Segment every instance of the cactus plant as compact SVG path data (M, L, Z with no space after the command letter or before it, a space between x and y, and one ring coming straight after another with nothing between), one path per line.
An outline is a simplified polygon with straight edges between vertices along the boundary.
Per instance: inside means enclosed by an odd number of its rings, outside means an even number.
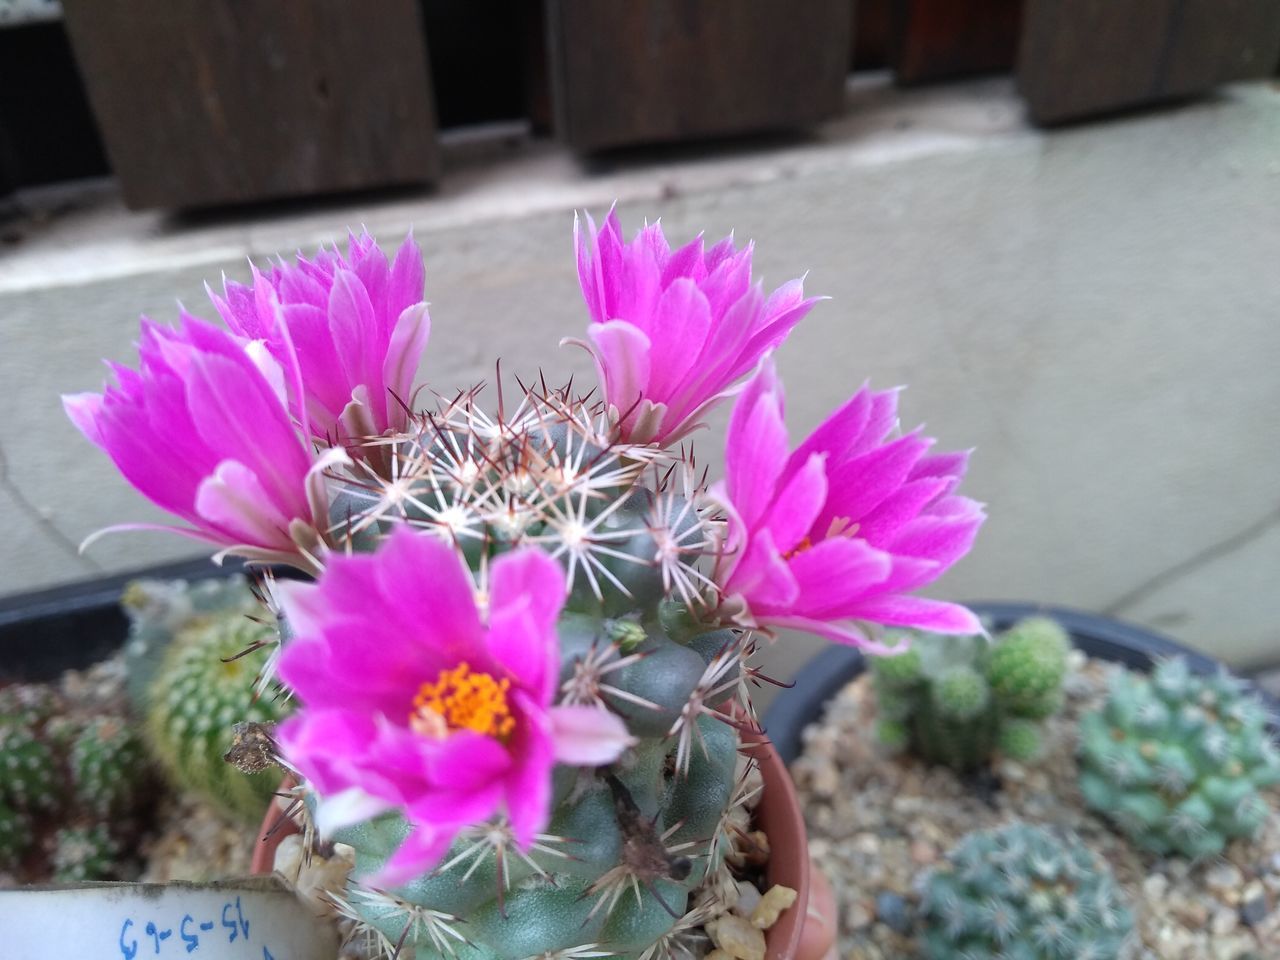
M52 856L53 878L55 882L77 882L108 879L114 875L121 847L105 823L78 824L58 829L54 835L54 848Z
M925 879L921 908L921 943L927 960L977 960L1016 957L1020 960L1116 960L1122 956L1133 927L1133 916L1107 866L1084 846L1079 836L1015 822L999 829L969 833Z
M300 780L293 806L307 830L354 848L353 880L333 897L361 940L392 954L483 960L604 956L658 960L680 953L698 926L719 923L735 879L759 868L768 847L744 810L761 788L738 732L754 726L749 659L762 632L797 627L852 645L877 648L883 622L958 634L980 629L974 615L959 605L910 597L966 553L984 517L981 505L954 493L966 469L966 454L932 454L928 437L897 434L896 393L862 388L794 449L786 433L781 385L768 354L813 305L796 280L767 296L749 281L751 252L728 239L705 251L700 238L673 252L656 224L627 245L615 215L576 233L578 270L593 323L581 345L593 355L602 382L586 396L539 381L498 389L496 413L483 410L478 386L419 410L411 376L428 338L420 252L410 237L390 261L369 237L254 274L253 290L230 282L213 301L231 333L184 315L178 330L144 323L139 371L117 370L122 386L63 399L69 416L153 501L182 518L197 536L255 562L289 563L314 579L279 585L279 637L239 616L195 616L186 600L135 592L130 601L142 622L135 639L151 666L159 646L148 634L178 633L147 685L152 737L186 781L213 777L206 733L266 717L265 702L218 696L218 669L275 672L301 706L273 732L247 725L231 754L256 768L266 747ZM725 483L709 487L688 441L712 406L740 393L725 440ZM228 657L257 641L270 663ZM150 455L166 469L133 470Z
M1177 853L1194 859L1219 855L1231 839L1255 835L1269 810L1261 790L1280 783L1280 752L1270 738L1265 708L1244 682L1224 671L1205 676L1194 674L1183 657L1161 661L1149 677L1118 669L1111 676L1106 704L1080 718L1081 789L1089 806L1108 817L1142 848L1158 854Z
M701 625L691 616L673 617L668 602L694 598L695 558L708 547L706 509L700 492L637 486L647 467L600 443L592 423L565 418L549 403L530 397L527 416L495 437L482 417L461 410L451 413L450 434L406 445L399 454L406 475L423 477L407 498L410 519L430 522L419 506L448 471L465 472L461 449L490 471L451 503L462 544L470 536L492 557L508 553L511 539L533 540L566 557L567 600L557 625L556 686L561 705L622 719L632 742L624 755L598 773L566 767L556 774L550 819L530 848L521 852L510 817L501 816L462 830L432 871L396 885L372 884L411 830L403 815L392 813L333 831L332 838L355 848L356 877L340 900L344 910L389 945L403 943L427 959L451 944L460 956L479 958L522 957L586 947L621 957L644 956L693 909L693 892L726 881L737 825L729 816L756 791L728 711L739 693L749 638L740 631ZM347 522L362 532L380 501L355 492ZM574 548L576 523L601 532L601 543ZM454 702L464 696L474 672L450 674ZM660 542L676 543L664 560ZM435 696L433 710L448 710Z
M69 752L70 770L78 808L90 811L102 819L126 816L135 810L148 783L150 772L141 737L122 717L98 716L88 720L72 741Z
M240 721L273 722L285 713L285 704L256 683L268 662L277 639L276 627L265 616L244 577L194 584L137 581L126 588L126 604L133 621L128 649L130 672L147 678L141 696L148 746L176 788L192 790L229 813L248 822L260 817L263 806L278 786L278 775L270 773L244 774L222 759L232 744L233 726Z
M878 735L882 745L892 750L909 749L927 760L966 771L985 763L995 751L1016 760L1032 760L1043 748L1037 723L1054 713L1062 704L1062 684L1067 665L1068 638L1060 626L1044 617L1023 619L990 643L982 635L959 638L922 633L901 636L911 642L905 652L870 657L878 707Z

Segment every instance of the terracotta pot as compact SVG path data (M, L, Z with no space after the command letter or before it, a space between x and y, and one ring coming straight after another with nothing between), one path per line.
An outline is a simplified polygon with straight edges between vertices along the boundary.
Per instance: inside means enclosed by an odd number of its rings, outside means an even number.
M760 765L765 787L755 814L757 824L768 835L772 852L767 872L768 883L785 885L798 891L796 901L767 933L767 960L795 960L800 942L804 920L807 914L810 889L810 865L805 827L796 792L786 767L767 737L748 738L759 744L751 750ZM265 815L252 856L251 869L254 874L268 874L272 871L276 849L284 838L299 832L292 820L281 820L279 808L273 805Z
M783 761L767 737L759 736L759 747L752 752L759 762L765 785L756 814L757 822L769 838L771 853L767 874L769 884L781 884L795 889L797 893L796 903L782 915L766 935L769 960L793 960L797 955L810 897L810 863L805 825L794 785Z

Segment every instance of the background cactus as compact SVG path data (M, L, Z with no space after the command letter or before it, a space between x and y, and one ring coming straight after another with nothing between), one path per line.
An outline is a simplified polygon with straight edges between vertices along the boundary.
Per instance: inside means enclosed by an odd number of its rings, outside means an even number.
M0 769L4 770L0 782L0 799L19 811L28 813L47 812L58 808L66 798L66 784L61 774L59 760L53 749L41 739L41 726L31 727L15 719L0 722Z
M1085 847L1080 837L1016 822L997 830L970 832L926 878L922 903L921 943L927 960L973 960L1016 957L1020 960L1114 960L1122 956L1133 927L1133 917L1105 864Z
M116 862L121 853L121 847L108 827L101 823L79 824L59 829L54 836L54 848L52 856L52 879L56 882L77 882L107 878L112 875L116 867Z
M42 839L50 840L54 878L85 880L107 879L116 875L116 853L137 836L138 818L151 799L151 774L139 737L122 716L85 712L96 705L67 702L49 686L32 684L11 686L0 691L0 864L11 868ZM71 813L81 818L74 829L66 828L50 834ZM40 857L31 877L42 878Z
M1117 669L1112 676L1105 706L1080 718L1081 789L1089 806L1112 819L1140 847L1158 854L1178 853L1195 859L1220 854L1232 838L1254 836L1268 813L1261 789L1280 783L1280 753L1270 739L1265 710L1258 698L1248 693L1245 683L1224 671L1206 677L1193 674L1183 658L1162 661L1149 677Z
M243 576L189 586L180 582L137 581L126 588L125 605L134 623L127 649L132 695L140 699L149 747L176 788L192 790L247 824L257 820L279 784L279 771L244 774L222 759L232 744L233 726L240 721L269 722L280 719L287 707L259 681L279 638L274 624L266 622L258 601Z
M736 884L728 856L743 845L760 779L753 762L739 753L737 722L728 713L744 687L742 661L750 641L741 631L700 627L696 608L702 584L695 562L709 547L699 492L671 462L650 473L651 450L619 451L598 440L590 414L568 415L564 396L529 396L518 412L495 425L461 399L397 453L397 475L412 478L409 495L386 496L376 483L338 496L350 537L378 536L393 519L449 531L476 564L518 540L536 543L564 564L572 587L560 624L560 704L605 705L624 719L636 744L617 762L602 770L558 768L552 821L527 855L517 850L509 828L499 820L465 830L435 871L395 890L374 889L361 881L379 869L410 830L402 816L390 814L336 831L332 838L355 849L355 869L347 890L335 898L342 913L357 921L354 936L390 955L476 959L601 956L654 960L675 955L689 928L700 925L710 902Z
M111 818L129 814L139 806L139 792L145 787L147 760L141 737L122 717L98 716L90 719L72 741L69 753L70 769L77 807L91 812L101 818Z
M986 763L996 750L1013 759L1028 760L1040 753L1041 741L1036 722L1049 716L1062 706L1062 682L1067 669L1068 637L1058 624L1044 618L1029 618L1014 625L991 643L981 636L956 638L924 633L899 634L911 643L904 653L869 658L877 697L879 739L887 749L908 749L925 759L964 771Z

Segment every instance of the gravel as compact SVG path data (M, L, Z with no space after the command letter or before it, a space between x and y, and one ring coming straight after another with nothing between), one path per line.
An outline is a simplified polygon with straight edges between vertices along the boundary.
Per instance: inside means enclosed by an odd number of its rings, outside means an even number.
M1040 762L1025 765L999 760L986 776L960 777L950 771L882 753L874 739L874 694L865 675L855 680L830 702L823 721L804 731L805 752L792 766L808 826L811 854L832 880L840 907L839 955L847 960L894 960L919 956L909 932L918 900L916 885L922 874L968 831L996 826L1015 818L1072 828L1106 860L1135 903L1139 941L1133 951L1134 960L1280 960L1280 790L1268 793L1273 811L1257 840L1235 842L1221 859L1193 864L1179 858L1158 858L1138 851L1082 806L1075 755L1075 722L1081 712L1098 704L1105 692L1105 676L1112 666L1075 654L1065 710L1045 724L1046 751Z

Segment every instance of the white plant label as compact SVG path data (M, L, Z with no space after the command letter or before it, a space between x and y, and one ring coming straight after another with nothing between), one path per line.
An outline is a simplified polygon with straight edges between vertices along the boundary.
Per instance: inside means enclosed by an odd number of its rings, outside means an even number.
M270 882L247 881L212 884L144 884L110 883L0 890L0 956L17 960L60 957L92 960L334 960L337 951L335 935L328 920L316 918L294 894Z

